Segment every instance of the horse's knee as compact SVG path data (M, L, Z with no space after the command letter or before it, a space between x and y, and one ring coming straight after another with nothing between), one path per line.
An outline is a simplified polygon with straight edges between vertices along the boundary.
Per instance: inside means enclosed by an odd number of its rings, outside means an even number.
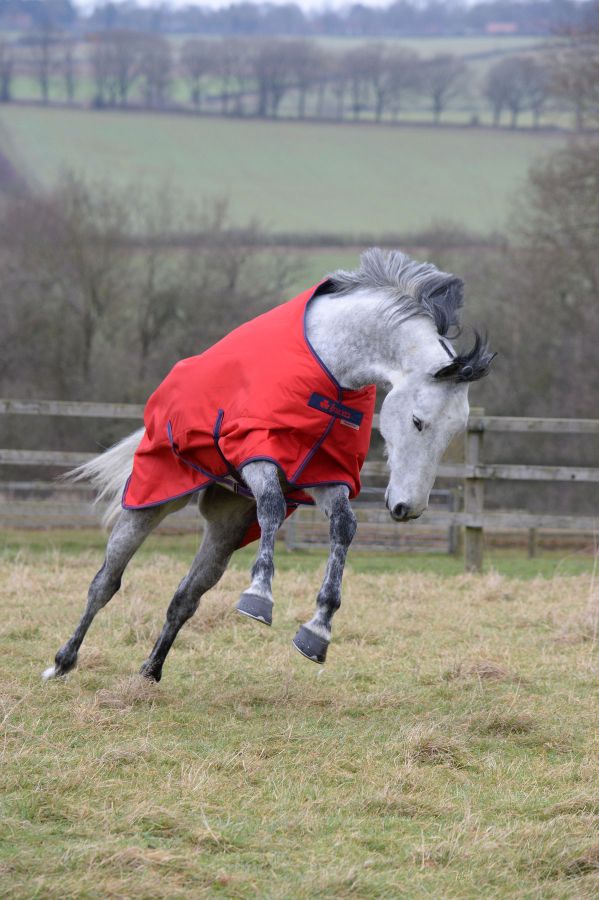
M349 547L353 540L357 529L357 520L355 515L349 504L345 500L336 506L333 511L330 519L331 537L333 542L344 547Z
M261 496L257 506L257 517L262 529L272 527L278 530L284 521L286 513L286 502L278 483L267 488Z

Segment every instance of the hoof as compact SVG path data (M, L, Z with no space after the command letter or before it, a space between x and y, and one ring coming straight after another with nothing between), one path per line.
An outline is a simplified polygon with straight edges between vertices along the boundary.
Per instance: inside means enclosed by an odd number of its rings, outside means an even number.
M54 678L59 677L55 666L51 666L43 671L41 676L43 681L45 682Z
M63 678L71 671L73 667L65 669L58 665L53 665L43 671L41 677L44 682L54 679Z
M236 609L239 613L262 623L268 626L272 625L272 616L273 602L266 598L249 592L244 592L241 596L237 604Z
M325 663L329 642L306 627L302 625L292 641L293 646L305 657L316 663L321 664Z
M146 660L142 665L139 671L139 674L149 681L157 683L160 682L162 675L162 668L159 669L152 665L150 661Z

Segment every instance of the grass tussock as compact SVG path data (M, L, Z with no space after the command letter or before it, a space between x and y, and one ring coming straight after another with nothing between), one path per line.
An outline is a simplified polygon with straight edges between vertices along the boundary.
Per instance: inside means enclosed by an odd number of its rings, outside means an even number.
M233 611L239 593L248 583L247 561L232 567L176 641L159 686L135 675L162 625L168 601L186 566L174 556L146 556L134 562L118 596L99 616L83 648L77 669L66 679L42 684L38 676L80 617L88 582L98 562L92 552L0 555L0 720L3 734L0 743L0 888L5 896L224 897L592 897L598 886L599 773L597 768L596 687L599 659L594 641L556 642L555 627L587 614L591 579L587 575L523 581L495 573L481 578L350 566L326 667L313 666L289 647L298 623L312 615L323 563L306 565L307 556L283 556L276 582L274 624L270 631L241 618Z
M444 732L441 727L418 725L407 730L405 739L406 757L408 762L419 764L434 765L440 765L458 769L466 767L469 763L467 750L459 732L451 733Z
M585 852L573 859L564 866L564 873L569 877L575 877L587 874L595 873L599 874L599 842L586 850Z
M139 704L153 704L161 700L161 694L159 686L155 683L139 675L132 675L121 679L111 688L107 688L97 691L95 698L95 705L101 709L105 708L110 709L125 710Z
M443 678L448 681L461 679L479 682L512 681L517 682L522 678L505 665L495 660L482 658L475 659L458 661L449 669L444 671Z

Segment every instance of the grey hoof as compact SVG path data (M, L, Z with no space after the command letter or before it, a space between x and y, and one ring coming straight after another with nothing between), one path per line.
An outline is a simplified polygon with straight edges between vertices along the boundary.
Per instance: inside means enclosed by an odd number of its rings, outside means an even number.
M325 663L329 642L309 629L302 625L292 641L293 646L304 656L314 662L321 664Z
M260 622L268 626L272 625L272 616L273 602L266 598L249 592L244 592L241 596L236 607L237 611L241 614Z

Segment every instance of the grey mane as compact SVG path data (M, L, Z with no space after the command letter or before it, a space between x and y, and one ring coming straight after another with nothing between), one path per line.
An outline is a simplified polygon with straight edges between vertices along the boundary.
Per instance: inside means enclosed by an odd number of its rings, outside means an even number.
M361 254L359 267L355 271L337 270L329 275L319 291L341 295L346 295L358 289L379 290L384 296L384 311L389 317L391 324L399 324L409 318L424 315L432 318L439 335L444 336L453 328L459 333L459 312L463 304L464 285L461 279L453 274L442 271L432 264L415 261L408 255L398 250L384 251L379 248L372 248ZM485 376L495 355L489 351L486 338L475 331L474 345L470 350L456 355L452 361L437 374L436 378L450 378L457 381L475 381Z
M445 337L451 327L459 327L459 311L463 304L463 281L456 276L440 270L431 263L423 263L416 261L401 251L384 251L379 248L371 248L361 255L359 268L354 271L338 270L327 276L333 293L343 295L358 289L379 290L384 293L388 303L387 309L395 318L403 320L416 315L428 315L434 320L438 333Z

